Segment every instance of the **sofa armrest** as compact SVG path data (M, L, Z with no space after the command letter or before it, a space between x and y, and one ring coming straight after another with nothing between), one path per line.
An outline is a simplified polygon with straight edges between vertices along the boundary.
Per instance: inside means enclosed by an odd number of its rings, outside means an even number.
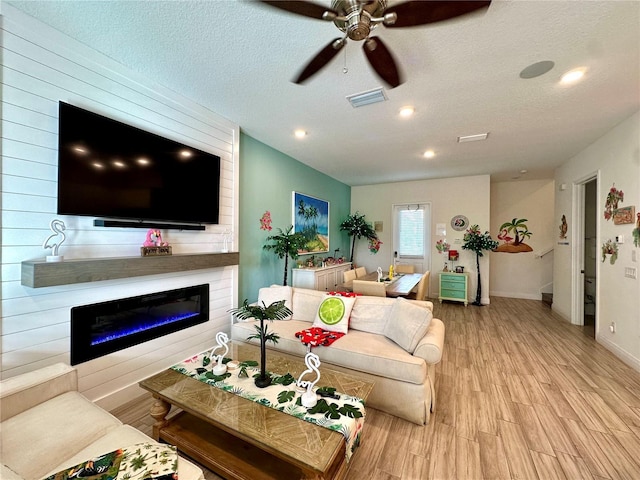
M413 354L413 355L424 359L429 364L436 364L440 362L442 355L444 342L445 328L444 323L439 319L433 318L425 335L419 342Z
M63 363L58 363L37 370L5 379L0 382L0 421L4 421L37 405L68 391L78 391L77 370Z

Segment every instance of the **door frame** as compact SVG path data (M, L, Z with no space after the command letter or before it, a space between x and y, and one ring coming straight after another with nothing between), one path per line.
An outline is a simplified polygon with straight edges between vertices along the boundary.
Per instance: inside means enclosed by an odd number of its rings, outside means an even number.
M600 169L574 181L572 187L572 232L570 236L573 245L572 252L571 298L572 302L571 315L571 323L577 325L584 325L584 284L585 224L585 184L595 180L596 184L596 215L599 219L600 207L597 201L600 196ZM599 264L596 264L595 274L596 278L596 290L595 329L597 336L598 328L598 318ZM596 246L600 244L600 235L599 222L596 222Z

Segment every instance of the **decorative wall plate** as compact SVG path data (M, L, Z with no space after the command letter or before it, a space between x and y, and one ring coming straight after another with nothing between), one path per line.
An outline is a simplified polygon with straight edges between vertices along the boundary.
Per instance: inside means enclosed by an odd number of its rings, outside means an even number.
M462 231L467 229L469 225L469 221L467 217L463 215L455 215L451 220L451 226L454 230L458 231Z

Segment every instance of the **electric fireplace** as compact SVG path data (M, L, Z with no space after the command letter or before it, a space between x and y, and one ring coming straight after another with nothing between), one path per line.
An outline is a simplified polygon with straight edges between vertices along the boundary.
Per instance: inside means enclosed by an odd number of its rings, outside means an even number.
M71 308L71 364L75 365L208 321L209 317L209 284L194 286L83 306L79 306Z

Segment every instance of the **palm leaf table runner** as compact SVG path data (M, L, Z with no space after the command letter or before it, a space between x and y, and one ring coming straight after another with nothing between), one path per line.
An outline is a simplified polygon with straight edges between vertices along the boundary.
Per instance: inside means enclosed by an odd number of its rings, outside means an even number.
M273 384L264 388L255 387L254 377L260 373L259 364L254 361L240 362L238 368L219 376L213 374L211 362L207 352L203 352L171 367L173 370L220 389L296 417L302 420L342 433L346 442L346 458L348 462L359 443L365 417L364 399L336 392L335 388L329 386L317 388L316 392L320 397L316 406L308 409L301 405L301 396L304 392L297 389L296 383L297 379L288 373L280 375L269 372ZM225 358L224 364L231 360Z
M173 480L177 480L177 470L178 458L176 446L151 443L141 443L116 450L87 460L77 465L63 470L42 480Z

